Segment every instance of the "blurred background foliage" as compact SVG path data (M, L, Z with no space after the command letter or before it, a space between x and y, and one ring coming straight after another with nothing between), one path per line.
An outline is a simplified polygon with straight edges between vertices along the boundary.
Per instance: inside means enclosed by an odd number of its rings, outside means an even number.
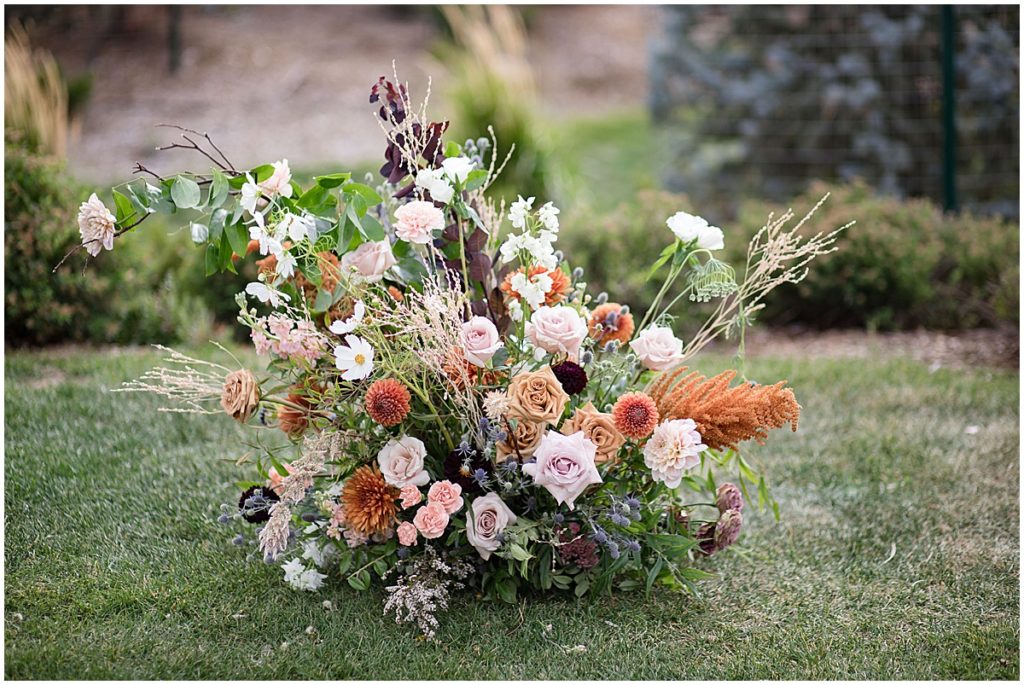
M761 324L882 329L1016 326L1018 322L1017 124L1018 118L1017 9L958 8L960 176L968 211L944 213L937 179L941 142L936 21L928 7L880 8L658 8L664 26L650 26L649 101L595 112L583 105L569 117L546 108L533 33L544 27L543 9L445 7L395 10L399 20L426 19L437 28L429 48L435 100L430 110L452 122L448 140L478 139L493 125L501 159L513 143L517 153L495 191L508 198L520 193L554 200L562 209L561 247L593 287L641 312L657 289L645 274L670 237L664 220L679 209L703 214L726 230L725 255L742 276L745 243L772 210L808 210L827 190L833 195L812 226L827 230L856 218L837 252L821 260L803 283L777 291L760 317ZM241 276L203 277L202 252L193 248L183 227L159 217L84 269L81 254L54 275L50 270L77 241L76 208L96 187L69 176L62 141L76 126L76 113L87 108L93 73L64 74L52 56L31 44L8 13L5 104L5 312L7 345L38 345L65 342L120 343L195 341L234 335L234 295L253 274L252 258L241 264ZM684 333L704 306L686 304L677 323ZM355 160L356 173L377 168L379 161ZM305 176L321 168L296 169Z

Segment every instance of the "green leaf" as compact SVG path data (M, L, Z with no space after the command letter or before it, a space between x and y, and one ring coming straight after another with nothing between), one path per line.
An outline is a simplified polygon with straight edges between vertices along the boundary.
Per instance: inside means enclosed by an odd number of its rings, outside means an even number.
M353 557L353 556L350 552L349 554L345 554L339 557L338 562L337 573L342 575L346 573L351 566Z
M527 561L534 557L526 549L515 543L509 544L509 552L513 559L520 561Z
M171 197L176 206L183 209L196 208L200 207L201 193L199 185L191 179L184 176L177 176L174 181L171 187Z
M232 251L239 256L244 256L248 247L249 235L247 228L241 222L224 227Z
M116 212L115 213L117 224L125 224L135 217L137 213L130 199L126 196L118 191L114 190L113 194Z
M660 556L648 572L645 583L645 595L649 595L654 584L664 565L664 559Z
M274 168L272 164L263 164L250 170L250 174L256 183L259 183L266 180L272 176L274 172ZM244 176L243 178L243 184L244 182Z
M220 240L223 233L227 216L227 211L222 208L218 208L212 213L209 228L210 229L209 242L216 245Z
M590 585L589 581L586 577L578 576L576 586L574 592L576 597L582 597L590 589Z
M370 584L370 575L364 570L357 574L348 576L347 581L350 586L359 591L364 591L368 589Z
M205 256L205 275L210 276L218 272L219 268L218 258L219 248L216 244L209 244L207 248Z
M228 196L229 184L226 175L215 169L212 173L212 182L210 188L210 197L208 205L212 208L219 208Z
M488 177L488 171L483 169L475 169L468 174L465 189L468 190L474 190L481 187Z
M329 189L337 187L348 181L351 177L351 173L346 172L342 173L337 173L314 177L314 179L319 186Z
M298 200L296 204L300 207L311 211L315 208L319 208L324 202L329 195L329 190L320 184L311 186Z
M341 187L347 196L359 196L369 206L373 206L381 203L382 199L374 189L364 184L348 181Z
M654 264L648 274L646 280L650 280L660 268L672 258L679 246L678 240L665 247L658 259Z
M462 150L460 145L454 141L448 141L445 146L444 151L444 156L448 158L461 156Z
M496 589L501 600L510 604L515 604L516 600L516 586L515 581L511 578L506 577L499 580L496 585Z
M362 233L367 240L377 242L385 240L386 236L385 230L379 221L371 215L367 214L361 220Z

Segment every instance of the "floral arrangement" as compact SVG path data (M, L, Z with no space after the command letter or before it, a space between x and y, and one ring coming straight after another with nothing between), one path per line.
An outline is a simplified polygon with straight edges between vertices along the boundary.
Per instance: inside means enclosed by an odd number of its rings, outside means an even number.
M737 448L787 424L796 431L801 406L784 381L764 386L728 371L708 379L686 365L719 334L741 334L773 287L801 279L813 257L831 251L838 231L803 237L791 213L770 219L750 243L742 280L713 254L724 246L724 231L682 211L667 219L666 246L650 275L664 279L660 293L642 318L602 294L589 295L583 272L556 249L560 208L521 196L507 208L486 194L502 167L493 135L460 145L443 139L448 123L428 120L425 104L414 108L405 85L381 76L369 96L387 142L381 180L358 183L347 172L317 176L304 186L293 178L287 160L238 170L207 135L180 128L181 140L166 147L192 149L213 165L210 173L163 177L139 164L140 178L113 189L114 212L93 194L79 212L82 246L94 257L156 212L191 212L190 237L205 253L206 272L235 271L240 260L255 259L260 276L237 295L239 317L266 369L230 368L168 351L168 363L122 388L155 392L174 402L169 411L225 413L258 433L239 462L251 472L219 519L245 528L233 541L267 563L279 564L287 585L311 592L333 577L363 591L379 579L387 592L385 610L432 637L454 590L469 585L483 596L511 602L528 590L604 593L613 590L689 589L706 576L700 560L735 544L743 524L744 499L777 510L763 478ZM708 320L687 343L673 333L673 310L688 301L717 302ZM674 282L682 285L679 295L665 302Z

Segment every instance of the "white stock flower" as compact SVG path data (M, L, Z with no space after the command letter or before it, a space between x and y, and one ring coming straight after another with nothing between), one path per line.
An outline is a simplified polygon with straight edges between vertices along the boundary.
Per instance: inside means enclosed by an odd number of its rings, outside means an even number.
M265 303L269 302L273 308L279 307L282 301L287 302L291 299L289 296L274 289L261 282L250 282L246 287L245 292L250 295L256 297L260 302Z
M533 204L535 197L531 197L525 200L520 194L517 200L512 203L509 212L509 218L513 227L521 230L526 227L526 221Z
M474 167L474 162L470 159L463 156L444 159L442 163L442 168L446 176L452 181L458 184L464 184Z
M276 273L281 277L285 279L291 278L294 274L297 263L297 259L289 252L283 250L276 255Z
M243 185L240 192L240 205L251 214L255 214L259 197L261 193L260 187L256 184L251 175L246 173L246 181Z
M367 342L356 335L345 335L346 344L335 347L334 352L336 359L336 367L343 372L342 379L347 380L357 380L365 378L370 375L374 367L374 348Z
M361 323L365 314L365 306L364 301L360 300L355 303L354 308L353 315L344 321L336 320L330 325L329 330L338 335L344 335L353 332Z
M87 201L81 203L78 215L78 224L83 245L88 253L92 256L97 256L102 249L112 250L115 232L116 218L99 199L94 192Z
M260 254L265 255L272 253L276 254L281 252L283 248L279 240L266 229L264 217L261 213L257 212L253 214L254 224L249 227L249 231L250 239L258 241Z
M542 206L538 211L538 218L541 224L548 230L556 233L559 229L559 221L557 216L561 211L549 201Z
M724 235L721 229L711 225L703 218L680 211L667 219L666 224L671 231L682 241L686 243L696 240L697 247L708 250L724 249Z
M540 284L530 281L525 274L520 272L513 275L510 282L511 288L521 296L529 305L531 309L536 309L544 304L547 291L543 290ZM548 280L549 285L548 290L550 290L550 277Z
M512 299L507 304L508 313L511 319L516 322L522 321L523 317L523 311L520 303L518 300Z
M443 204L450 202L454 194L454 189L444 177L444 171L441 169L433 169L427 168L419 171L416 176L415 183L416 186L430 193L432 199Z
M312 217L298 215L288 212L275 229L275 233L280 233L289 237L293 243L297 243L306 238L313 242L316 240L316 227L315 222Z

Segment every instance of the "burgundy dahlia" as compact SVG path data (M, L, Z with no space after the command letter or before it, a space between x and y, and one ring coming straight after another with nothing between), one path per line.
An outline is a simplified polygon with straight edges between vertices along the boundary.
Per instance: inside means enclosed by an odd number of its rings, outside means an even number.
M588 378L584 369L576 363L566 360L551 367L554 374L567 394L572 395L578 394L584 390L588 382Z

